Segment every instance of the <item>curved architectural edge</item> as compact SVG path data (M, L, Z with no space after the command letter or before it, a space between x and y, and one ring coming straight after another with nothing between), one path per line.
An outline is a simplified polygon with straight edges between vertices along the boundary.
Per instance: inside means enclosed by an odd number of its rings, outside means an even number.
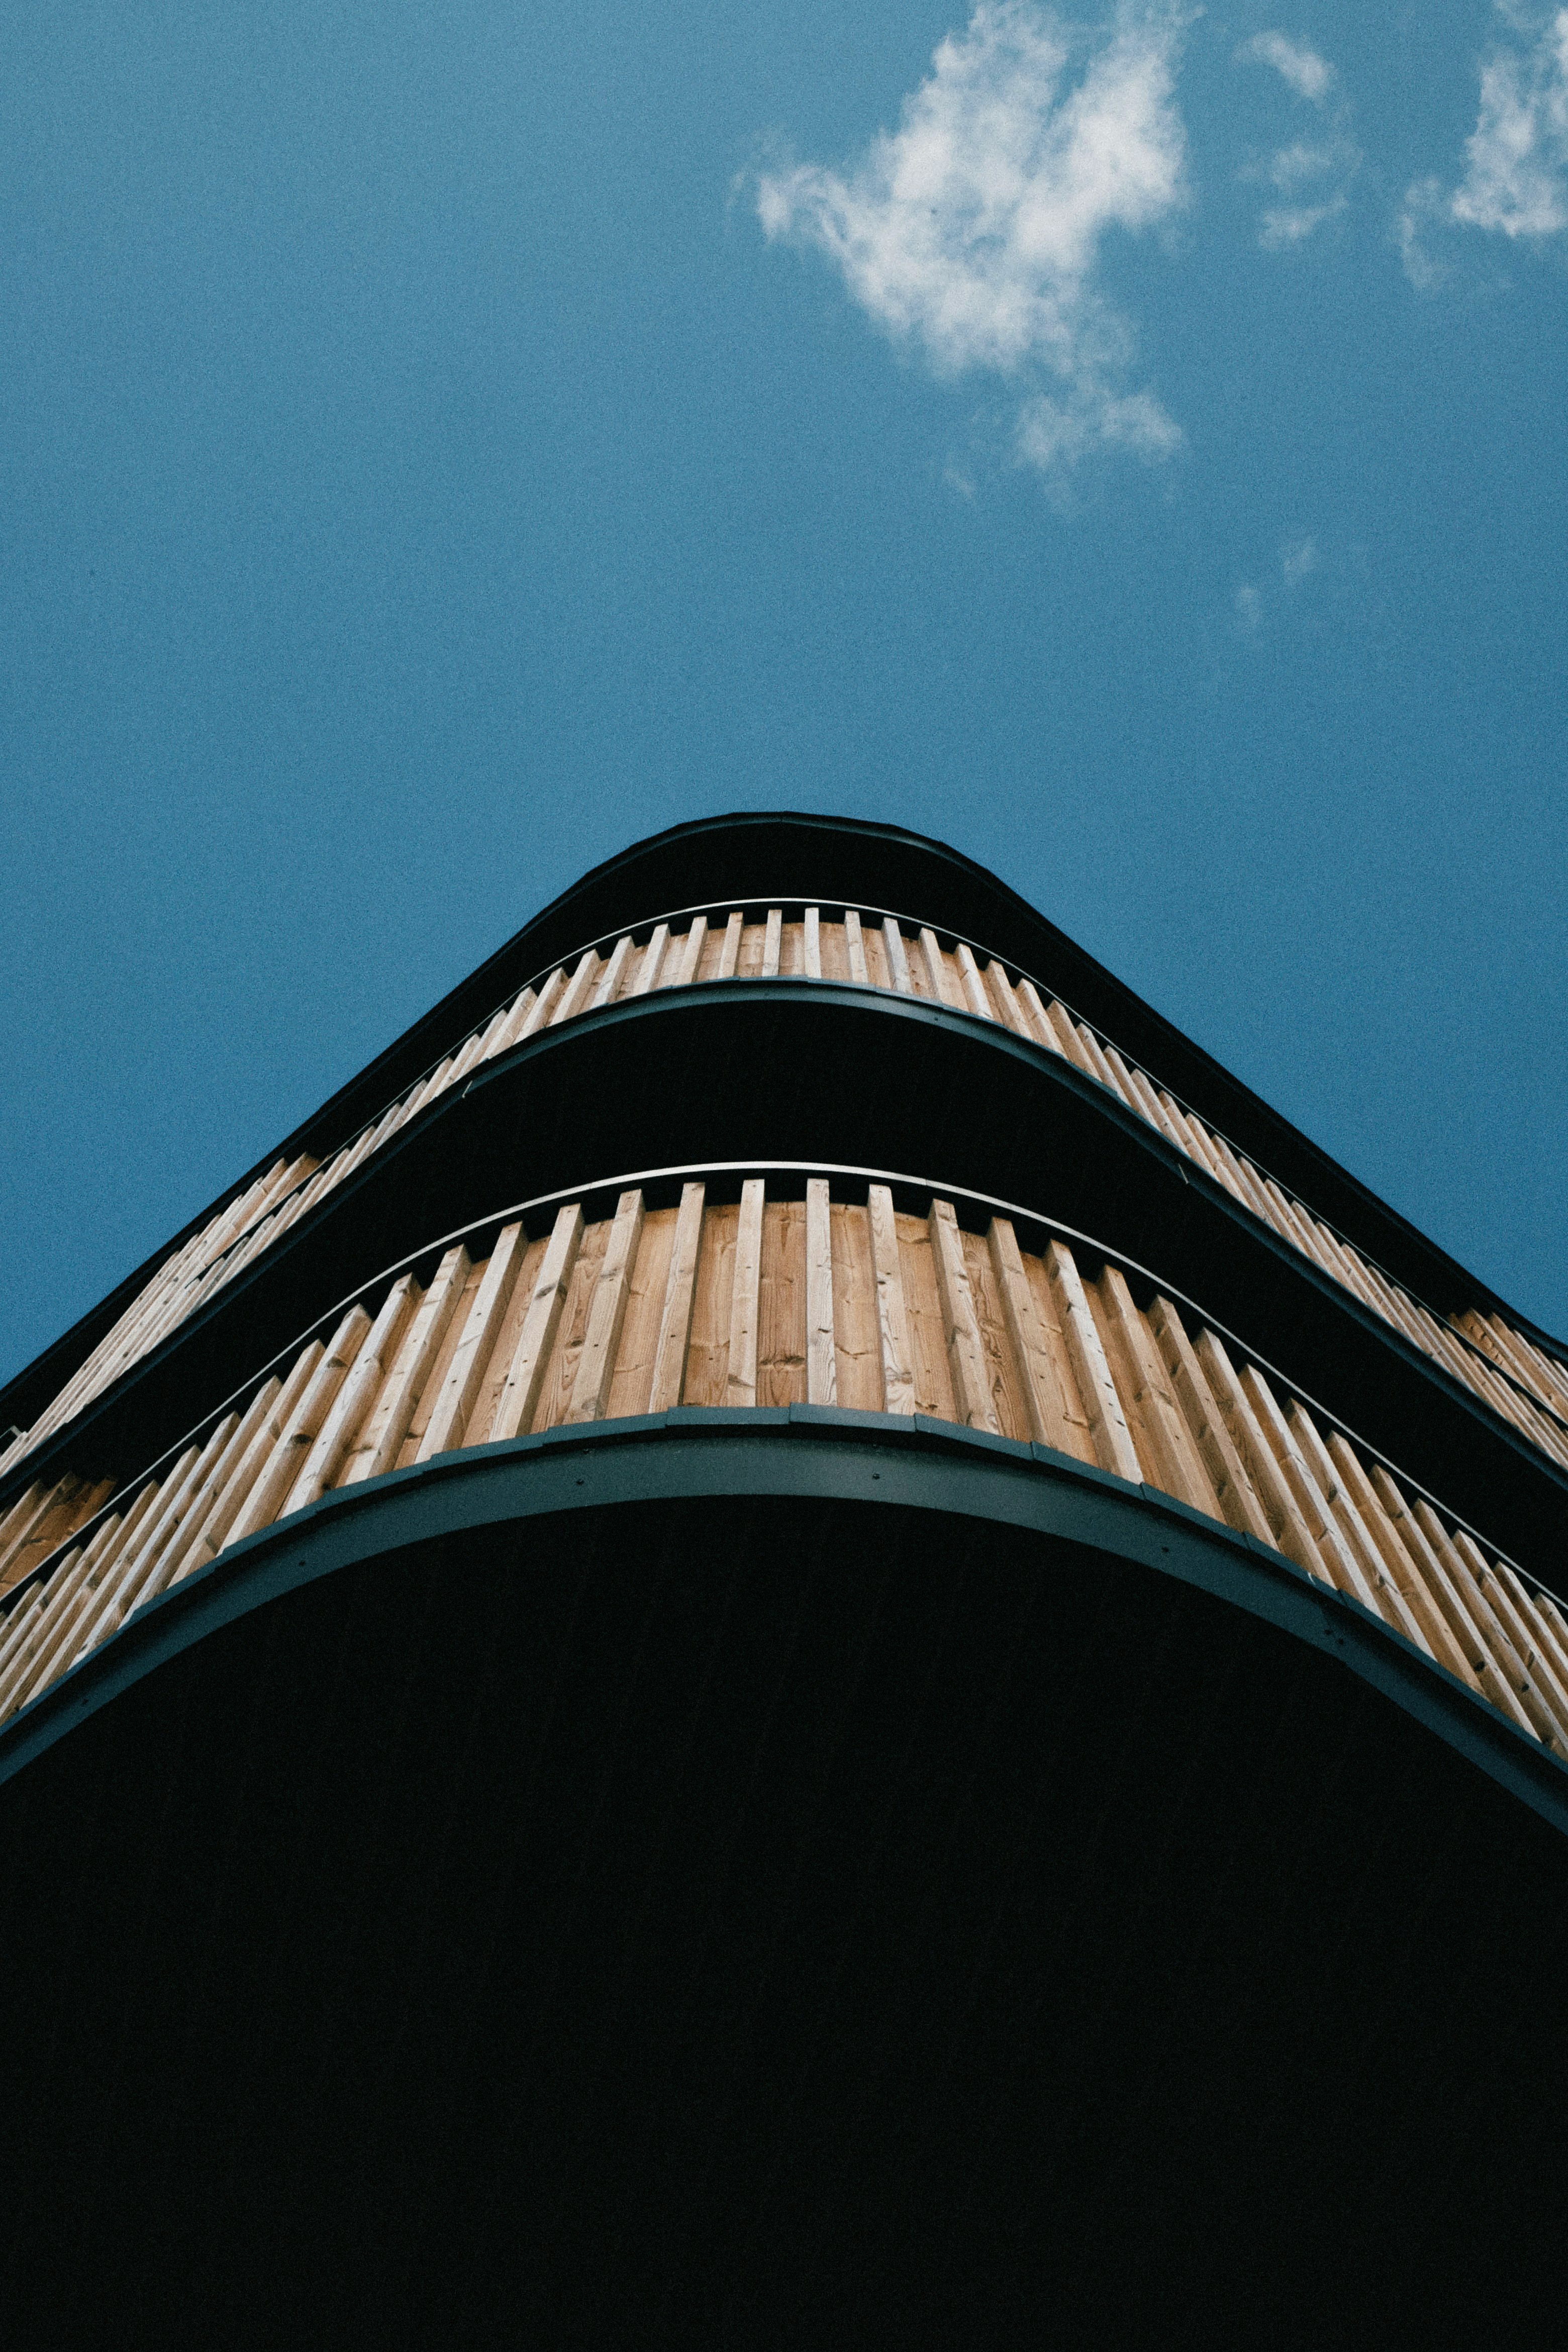
M1478 1444L1529 1475L1520 1492L1535 1516L1499 1526L1496 1539L1549 1582L1559 1554L1565 1471L1482 1398L1183 1158L1163 1135L1068 1061L1001 1026L945 1004L833 982L756 980L738 988L722 982L607 1005L561 1028L542 1030L431 1104L294 1228L0 1478L5 1499L88 1442L117 1459L147 1460L160 1450L137 1418L169 1369L226 1391L256 1360L213 1368L206 1356L225 1330L269 1333L268 1354L339 1296L344 1239L365 1255L352 1278L364 1282L427 1241L431 1187L451 1199L451 1232L495 1214L494 1201L577 1189L584 1167L746 1161L760 1169L793 1160L791 1111L773 1087L746 1111L756 1132L735 1134L742 1108L728 1074L768 1062L757 1023L847 1014L900 1024L908 1068L879 1048L855 1067L837 1046L833 1065L820 1063L805 1031L784 1049L814 1076L809 1106L818 1150L824 1124L864 1129L823 1161L868 1164L858 1142L888 1141L932 1083L959 1087L959 1063L938 1076L929 1059L938 1038L963 1055L990 1049L993 1073L1010 1066L1025 1085L1044 1087L1083 1127L1074 1145L1058 1116L1042 1143L1024 1151L1017 1109L985 1086L972 1164L912 1181L994 1199L972 1181L983 1165L999 1168L1005 1196L1052 1195L1025 1213L1083 1234L1085 1202L1057 1192L1110 1150L1118 1157L1116 1231L1096 1244L1157 1272L1258 1351L1281 1360L1277 1332L1291 1335L1282 1370L1308 1393L1325 1393L1350 1342L1364 1360L1346 1415L1382 1452L1432 1486L1419 1433L1429 1425L1447 1431L1442 1449L1467 1460ZM659 1104L637 1106L633 1091L652 1069L640 1024L650 1019L691 1025L685 1051L701 1081L688 1101L660 1068ZM613 1134L583 1133L586 1105L603 1119L664 1122L650 1156L624 1157ZM364 1213L376 1197L417 1202L422 1230L387 1229ZM530 1072L544 1086L552 1071L574 1071L547 1110L510 1099ZM525 1149L555 1181L503 1189L500 1161L512 1166ZM310 1263L333 1271L310 1310L288 1292ZM1468 1490L1454 1496L1458 1508L1481 1524L1488 1514ZM195 1416L195 1391L187 1411L176 1406L161 1444ZM128 1442L113 1434L124 1412L137 1424ZM1043 1167L1043 1142L1058 1151L1059 1171ZM1083 1188L1105 1200L1105 1169ZM844 1088L845 1105L829 1100L829 1080ZM580 1057L593 1048L601 1066L584 1068Z
M958 894L930 918L942 930L1002 940L997 951L1026 967L1044 954L1050 959L1049 985L1078 1000L1084 1014L1182 1094L1294 1192L1347 1233L1367 1215L1387 1246L1372 1245L1418 1299L1457 1286L1467 1306L1501 1310L1519 1335L1559 1360L1568 1349L1419 1232L988 871L948 846L898 827L795 812L760 812L700 819L627 847L573 885L253 1168L228 1188L0 1391L0 1420L32 1421L34 1397L58 1387L168 1259L265 1174L278 1153L332 1149L439 1056L504 992L522 981L528 958L554 951L591 913L600 917L596 938L638 917L642 897L657 900L661 859L689 878L692 856L743 862L748 889L769 843L777 857L856 865L858 872L812 877L823 903L838 903L846 882L867 880L866 902L882 898L889 856ZM615 892L634 875L639 898L609 912ZM734 878L715 867L702 877L710 884ZM718 903L711 889L693 903ZM923 904L917 887L908 904Z
M1406 1648L1353 1599L1329 1591L1253 1538L1221 1528L1154 1488L1136 1487L1051 1450L928 1420L800 1405L735 1414L702 1408L568 1429L456 1453L370 1484L339 1491L250 1538L148 1608L0 1733L0 1785L120 1695L213 1633L323 1577L431 1538L625 1504L766 1496L866 1503L984 1520L1105 1552L1201 1590L1334 1658L1558 1831L1568 1835L1568 1772L1445 1672Z

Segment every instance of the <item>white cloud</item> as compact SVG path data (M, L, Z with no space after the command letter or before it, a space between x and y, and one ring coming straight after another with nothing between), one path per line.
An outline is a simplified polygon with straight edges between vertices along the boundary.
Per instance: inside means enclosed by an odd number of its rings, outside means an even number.
M1259 216L1258 241L1266 249L1281 250L1300 245L1324 223L1348 208L1348 187L1360 167L1361 152L1342 130L1331 132L1325 143L1296 142L1278 149L1266 164L1249 163L1239 175L1246 179L1268 179L1278 194L1293 200L1268 207ZM1262 62L1275 68L1297 96L1322 107L1335 79L1334 68L1318 54L1276 31L1259 34L1243 44L1235 53L1238 61ZM1350 110L1342 103L1336 109L1336 119L1342 127ZM1338 179L1338 185L1311 190L1311 182Z
M1466 143L1466 176L1450 194L1435 176L1414 183L1407 192L1396 232L1407 274L1419 288L1432 285L1445 271L1426 250L1422 231L1430 224L1475 227L1515 237L1542 237L1568 230L1568 7L1559 7L1527 50L1501 49L1481 64L1478 127Z
M1121 448L1153 460L1178 446L1182 434L1150 393L1126 390L1132 334L1093 285L1101 243L1108 231L1150 229L1185 203L1184 136L1173 89L1183 18L1170 6L1124 4L1089 41L1035 0L981 0L966 29L941 42L929 78L905 100L898 131L880 133L846 173L808 163L761 175L758 213L769 239L790 239L827 254L867 313L894 339L918 347L939 375L986 369L1023 383L1016 446L1026 461L1059 475L1095 449Z
M1454 219L1513 236L1547 235L1568 227L1568 7L1561 8L1527 58L1502 53L1483 66L1478 128L1467 143L1468 172L1451 203Z
M1265 31L1242 44L1236 53L1237 60L1261 63L1274 68L1299 97L1321 104L1334 79L1334 68L1310 48L1292 42L1280 31Z

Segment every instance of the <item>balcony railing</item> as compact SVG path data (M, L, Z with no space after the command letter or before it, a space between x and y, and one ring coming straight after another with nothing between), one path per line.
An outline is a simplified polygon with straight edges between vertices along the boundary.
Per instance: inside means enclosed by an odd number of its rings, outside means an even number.
M1355 1601L1535 1740L1568 1759L1568 1620L1555 1596L1192 1304L1111 1249L1015 1205L867 1170L708 1167L634 1174L518 1206L437 1243L383 1274L282 1352L142 1475L110 1495L108 1481L37 1483L0 1524L0 1721L17 1714L153 1601L234 1546L329 1494L450 1453L552 1429L699 1405L736 1410L804 1402L938 1420L1038 1445L1177 1501L1279 1551L1316 1580Z
M1026 972L967 941L890 911L761 901L738 907L679 910L590 946L534 978L327 1160L280 1160L170 1257L36 1422L0 1454L3 1470L62 1426L260 1255L402 1128L475 1069L539 1032L612 1003L694 983L775 978L829 979L925 999L994 1024L1067 1059L1113 1094L1268 1227L1466 1386L1552 1459L1568 1469L1568 1370L1500 1318L1471 1307L1448 1319L1422 1302Z

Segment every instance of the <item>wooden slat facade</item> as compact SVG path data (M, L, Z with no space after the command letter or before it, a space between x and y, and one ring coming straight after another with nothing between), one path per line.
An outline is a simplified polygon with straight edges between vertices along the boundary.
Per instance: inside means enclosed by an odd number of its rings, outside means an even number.
M991 1021L1075 1064L1231 1193L1237 1202L1446 1370L1552 1459L1568 1468L1568 1369L1497 1316L1468 1307L1447 1318L1418 1301L1034 981L958 940L944 946L931 929L861 916L854 909L773 908L756 919L741 908L665 921L576 955L498 1009L429 1074L321 1165L306 1156L274 1167L172 1256L36 1422L0 1458L0 1469L51 1435L256 1258L388 1139L476 1067L536 1033L610 1003L689 984L774 977L831 981L906 993Z
M571 1202L530 1228L509 1223L481 1258L451 1247L423 1286L408 1272L355 1306L102 1517L110 1482L36 1483L0 1523L0 1591L15 1595L0 1625L0 1720L14 1715L153 1600L243 1539L333 1490L451 1452L575 1423L692 1406L745 1409L809 1402L931 1418L1047 1445L1116 1476L1144 1485L1273 1547L1313 1578L1357 1601L1553 1753L1568 1759L1568 1626L1554 1601L1253 1363L1163 1296L1142 1307L1114 1264L1091 1273L1060 1239L1030 1252L1005 1217L972 1232L940 1196L921 1215L898 1210L887 1187L836 1200L826 1179L807 1180L804 1198L773 1197L758 1177L732 1202L708 1202L700 1181L686 1182L677 1205L650 1208L635 1189L595 1221ZM762 958L774 946L761 926L736 951ZM777 950L801 951L783 924Z

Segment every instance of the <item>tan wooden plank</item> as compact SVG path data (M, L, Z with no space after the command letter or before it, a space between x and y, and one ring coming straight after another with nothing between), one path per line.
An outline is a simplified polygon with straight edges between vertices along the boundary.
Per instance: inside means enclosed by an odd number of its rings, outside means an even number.
M814 1405L833 1406L837 1402L833 1232L829 1184L826 1179L809 1179L806 1185L805 1239L806 1401Z
M1018 1002L1005 968L994 959L987 962L984 977L994 1017L1014 1033L1031 1042L1037 1042L1033 1029Z
M338 1482L344 1486L386 1474L397 1466L413 1416L426 1387L471 1268L466 1250L459 1244L445 1252L428 1289L420 1294L416 1284L411 1287L412 1316L386 1380L368 1412L364 1428L349 1451Z
M1099 1454L1084 1404L1079 1395L1076 1370L1062 1327L1058 1299L1043 1258L1032 1253L1021 1253L1023 1266L1035 1304L1039 1330L1054 1370L1065 1417L1060 1449L1087 1463L1099 1466Z
M678 985L692 985L697 980L708 936L709 925L705 915L694 919L681 943L678 970Z
M743 1182L735 1242L724 1402L729 1407L747 1407L757 1402L757 1360L764 1186L761 1178Z
M355 1361L308 1454L279 1516L309 1507L337 1482L347 1456L374 1405L413 1312L417 1289L412 1275L405 1275L391 1287L371 1324Z
M873 1184L868 1188L868 1209L873 1277L875 1282L881 1360L881 1409L891 1413L913 1414L916 1410L912 1351L894 1207L889 1188Z
M764 1201L758 1300L756 1404L777 1408L805 1401L807 1327L806 1298L805 1209L804 1201Z
M495 1417L516 1350L534 1285L549 1241L546 1234L524 1241L504 1314L493 1327L493 1338L487 1342L485 1367L476 1397L468 1413L462 1443L468 1447L490 1442Z
M1063 1243L1053 1239L1047 1245L1044 1258L1077 1388L1089 1423L1100 1466L1132 1483L1142 1483L1142 1468L1073 1255Z
M310 1341L282 1376L265 1382L259 1395L266 1401L249 1438L221 1487L216 1489L210 1508L181 1554L188 1574L205 1568L220 1552L256 1482L275 1454L326 1352L321 1341Z
M568 977L564 967L557 967L545 979L533 1003L518 1030L517 1042L523 1042L552 1024L567 988Z
M71 1614L68 1638L53 1660L52 1679L59 1679L96 1643L101 1612L100 1596L112 1587L123 1562L132 1555L163 1490L158 1480L148 1480L136 1495L114 1532L95 1539L91 1549L96 1556ZM47 1633L46 1628L36 1627L34 1639ZM6 1664L9 1676L15 1658Z
M1378 1579L1368 1573L1355 1548L1348 1545L1294 1431L1268 1384L1254 1365L1246 1365L1240 1375L1242 1387L1325 1572L1337 1589L1352 1596L1375 1613L1382 1614Z
M1446 1620L1466 1660L1475 1686L1518 1727L1535 1736L1533 1727L1492 1655L1486 1640L1438 1555L1434 1552L1398 1486L1382 1465L1373 1465L1370 1473L1373 1486L1395 1535L1407 1552L1426 1590Z
M595 1287L582 1351L575 1374L569 1421L574 1423L591 1422L605 1417L645 1214L642 1191L635 1188L621 1193Z
M552 1359L568 1291L581 1247L584 1226L581 1203L568 1203L558 1211L545 1252L538 1265L514 1352L506 1371L489 1430L490 1443L507 1440L531 1432L545 1373Z
M984 1357L986 1381L1000 1434L1027 1443L1033 1434L1025 1372L1014 1348L1005 1299L996 1276L988 1234L960 1229L965 1265Z
M662 922L656 927L641 957L636 980L628 993L636 998L649 992L657 983L670 939L669 927L667 922Z
M1376 1548L1386 1574L1396 1588L1407 1611L1419 1626L1425 1645L1437 1663L1474 1690L1480 1687L1466 1653L1419 1572L1407 1549L1401 1541L1360 1458L1341 1433L1331 1431L1325 1444L1346 1496Z
M1538 1738L1560 1755L1568 1754L1568 1735L1538 1674L1532 1674L1526 1654L1531 1645L1516 1643L1498 1603L1500 1597L1489 1572L1486 1587L1478 1580L1429 1502L1418 1497L1414 1502L1414 1515L1434 1553L1440 1559L1448 1576L1481 1634L1500 1679L1506 1682Z
M765 978L779 976L781 957L782 909L776 908L768 909L760 968L761 976Z
M577 1371L586 1339L593 1300L613 1221L603 1219L586 1223L567 1286L551 1359L545 1368L531 1426L537 1434L565 1423L574 1399Z
M1550 1711L1555 1738L1549 1741L1561 1754L1568 1745L1568 1678L1554 1654L1555 1646L1516 1576L1487 1558L1475 1539L1463 1530L1456 1529L1447 1538L1479 1596L1489 1608L1542 1703Z
M997 1293L1010 1346L1019 1370L1019 1382L1030 1439L1061 1451L1078 1453L1068 1431L1067 1405L1061 1389L1058 1360L1048 1343L1011 1220L994 1217L987 1238Z
M786 920L782 923L779 970L780 976L805 977L805 922Z
M952 1202L933 1198L927 1224L944 1329L955 1419L968 1426L999 1433L999 1423L988 1377L989 1370L968 1274L962 1234Z
M899 924L889 916L881 925L881 934L891 986L899 992L911 995L914 992L905 945Z
M731 979L737 976L740 969L744 929L743 914L737 909L730 914L724 932L715 977L721 980Z
M628 934L617 939L592 996L592 1009L599 1009L616 1002L626 978L633 950L633 938Z
M555 1026L574 1017L586 1007L599 973L600 959L595 949L590 948L579 959L550 1019L550 1026Z
M725 1399L735 1248L740 1213L738 1202L710 1205L704 1213L682 1391L682 1403L691 1407L721 1408Z
M1414 1611L1405 1597L1403 1583L1386 1566L1379 1541L1363 1518L1312 1416L1299 1400L1291 1400L1286 1409L1286 1421L1347 1548L1354 1555L1382 1617L1417 1648L1432 1654L1425 1621Z
M690 1341L699 1258L702 1241L705 1188L700 1181L684 1184L671 1247L647 1411L652 1413L672 1410L681 1403L689 1345Z
M818 930L820 973L822 978L846 983L855 977L851 971L847 931L844 922L828 918L819 922Z
M203 1545L203 1538L213 1515L245 1463L258 1434L277 1414L285 1383L275 1374L263 1384L237 1417L228 1440L195 1488L179 1530L171 1538L164 1564L166 1583L172 1585L182 1580L213 1556ZM237 1511L244 1496L237 1496L233 1510Z
M820 929L820 910L816 907L806 907L804 915L804 976L812 979L819 979L823 976Z
M36 1516L23 1539L14 1547L5 1571L4 1590L22 1580L68 1538L86 1513L84 1503L89 1490L81 1478L69 1474L55 1485L44 1509Z
M946 1327L931 1245L929 1217L900 1213L895 1216L909 1331L916 1409L919 1412L947 1421L957 1419L948 1355Z
M918 936L915 956L910 960L910 976L916 989L936 1003L945 1003L948 998L942 952L933 931L928 927L923 927Z
M710 923L697 974L700 982L714 982L720 978L727 954L733 954L730 973L722 976L732 976L739 959L742 940L742 919L738 913L734 918L732 941L728 921Z
M5 1572L11 1559L55 1499L56 1488L54 1482L46 1483L35 1479L11 1507L0 1528L0 1589L15 1580L6 1579Z
M164 1590L197 1520L206 1508L209 1485L219 1465L227 1456L241 1417L231 1411L213 1428L188 1470L164 1480L156 1512L151 1516L146 1534L135 1549L134 1565L120 1586L116 1602L121 1622Z
M1194 1349L1210 1389L1267 1521L1266 1539L1310 1576L1333 1587L1336 1580L1321 1553L1294 1494L1257 1418L1251 1401L1220 1339L1206 1328L1199 1332Z
M1152 1332L1137 1306L1121 1269L1107 1265L1097 1284L1084 1286L1116 1384L1131 1424L1142 1433L1144 1444L1138 1448L1141 1459L1147 1448L1147 1482L1210 1517L1222 1518L1218 1498L1196 1440L1178 1403L1170 1377Z
M519 1220L501 1229L473 1296L465 1322L426 1423L415 1458L419 1463L463 1444L469 1414L479 1396L483 1375L526 1248L524 1228Z
M859 914L852 909L846 909L844 924L849 974L852 981L860 984L870 984L870 976L868 967Z
M510 1003L486 1050L484 1059L496 1058L517 1043L525 1024L537 1001L537 993L531 986L523 990Z
M194 1444L184 1449L159 1484L153 1507L131 1546L121 1549L105 1589L96 1593L84 1621L89 1630L79 1641L78 1654L116 1631L136 1601L142 1583L157 1554L174 1499L183 1494L204 1453L201 1445Z
M371 1317L357 1304L343 1316L307 1384L295 1411L233 1522L225 1548L274 1522L371 1326Z
M656 1365L661 1318L679 1212L671 1208L645 1211L641 1236L627 1282L627 1301L605 1417L618 1418L647 1413Z
M965 1008L989 1022L996 1020L997 1014L971 949L962 940L955 946L954 958Z
M831 1202L830 1213L835 1328L835 1400L844 1410L879 1412L884 1410L881 1340L868 1211L860 1203Z

